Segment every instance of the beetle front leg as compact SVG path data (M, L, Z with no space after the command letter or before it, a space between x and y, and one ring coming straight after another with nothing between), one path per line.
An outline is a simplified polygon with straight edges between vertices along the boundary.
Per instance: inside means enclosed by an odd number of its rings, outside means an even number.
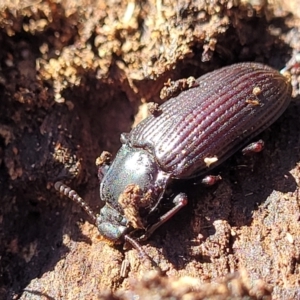
M143 241L148 239L153 233L153 232L167 221L172 217L180 210L185 206L187 205L188 201L187 195L184 193L180 193L174 198L173 202L175 205L173 208L159 218L159 220L148 229L147 230L144 235L142 235L139 239L139 241Z

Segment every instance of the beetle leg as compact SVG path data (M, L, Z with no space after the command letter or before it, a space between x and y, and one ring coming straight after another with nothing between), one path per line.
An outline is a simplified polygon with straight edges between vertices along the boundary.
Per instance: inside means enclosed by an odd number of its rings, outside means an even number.
M208 175L204 177L201 181L202 184L209 186L211 186L215 184L219 181L223 179L222 178L220 175L215 176L213 175Z
M264 142L263 140L259 140L250 144L244 148L242 150L243 155L247 155L260 152L264 149Z
M125 235L124 236L124 240L132 245L138 252L140 256L140 258L145 259L143 260L149 259L151 260L142 247L136 240L127 234Z
M173 208L159 218L159 220L148 229L147 230L144 235L139 238L139 241L143 240L147 240L153 233L153 232L167 221L172 217L181 209L185 206L187 205L188 201L187 195L184 193L180 193L174 198L173 202L175 205Z

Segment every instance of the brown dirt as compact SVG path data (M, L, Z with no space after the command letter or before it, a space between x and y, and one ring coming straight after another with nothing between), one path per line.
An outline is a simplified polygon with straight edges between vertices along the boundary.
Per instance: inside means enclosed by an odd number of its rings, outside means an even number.
M210 188L183 184L174 188L188 192L189 205L162 227L142 247L162 269L162 274L157 273L141 261L136 250L110 246L99 238L97 230L82 210L69 200L58 196L52 185L58 179L71 184L97 212L101 208L95 160L104 149L115 154L120 145L119 137L144 117L147 102L160 102L159 93L165 82L191 76L197 77L210 70L241 61L260 61L279 69L294 64L299 57L300 17L296 9L300 4L298 0L284 4L279 1L105 1L65 1L17 0L0 2L0 274L0 299L129 299L138 296L142 299L203 299L250 299L296 299L300 297L300 237L299 180L300 176L299 65L291 69L294 100L282 117L261 135L267 148L257 156L245 157L239 152L214 172L222 175L223 181ZM129 262L124 276L120 276L120 269L123 261Z

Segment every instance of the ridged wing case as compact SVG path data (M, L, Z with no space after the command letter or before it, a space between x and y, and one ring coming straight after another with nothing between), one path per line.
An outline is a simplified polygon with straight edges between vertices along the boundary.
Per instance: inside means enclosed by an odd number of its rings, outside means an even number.
M154 155L161 169L170 174L174 178L189 178L200 174L222 162L265 129L279 117L289 104L291 96L291 86L288 79L275 70L265 65L257 63L239 63L209 73L197 79L197 86L188 90L169 100L160 106L161 112L158 116L151 115L136 126L130 133L128 137L129 142L133 147L146 149Z

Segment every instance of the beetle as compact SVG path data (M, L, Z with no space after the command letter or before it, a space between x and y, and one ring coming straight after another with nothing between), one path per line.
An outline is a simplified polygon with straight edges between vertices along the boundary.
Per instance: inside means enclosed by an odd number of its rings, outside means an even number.
M56 189L78 202L94 220L101 235L115 243L129 242L144 255L138 241L145 240L160 226L187 204L188 200L186 194L180 193L173 198L174 207L164 215L153 218L157 213L158 207L162 205L166 197L165 192L170 183L178 180L196 178L206 173L224 161L247 144L257 135L267 128L285 111L291 100L291 87L289 79L276 70L263 64L250 62L245 62L231 65L208 73L198 78L192 88L182 92L164 103L128 133L121 135L121 147L113 161L107 156L103 155L99 168L98 175L101 180L100 187L100 197L104 204L100 211L99 215L95 215L81 198L75 192L59 181L55 185ZM132 238L132 232L143 229L143 234L137 239ZM259 147L251 145L250 149L261 149L263 145L259 144Z

